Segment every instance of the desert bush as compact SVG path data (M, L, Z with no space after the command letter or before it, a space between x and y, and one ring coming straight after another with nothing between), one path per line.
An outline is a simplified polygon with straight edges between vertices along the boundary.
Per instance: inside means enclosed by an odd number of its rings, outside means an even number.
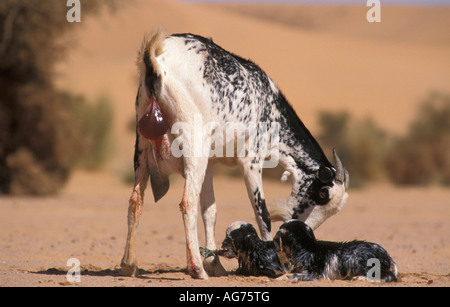
M435 92L428 95L420 105L416 118L412 121L406 134L400 137L389 135L377 126L374 121L369 118L359 121L354 121L347 112L333 113L324 111L319 114L319 120L320 132L317 139L331 159L330 150L335 147L344 164L349 169L351 186L359 187L368 182L385 179L397 184L417 184L422 185L436 183L450 186L450 95Z
M372 181L380 179L385 176L384 169L384 162L387 152L388 140L388 136L382 129L378 127L372 119L367 118L355 124L350 134L350 153L351 159L349 162L349 168L352 170L354 179L359 179L362 181Z
M100 96L96 101L87 101L82 95L75 95L67 92L62 93L65 106L73 116L72 126L75 127L75 134L72 141L77 147L77 156L75 164L78 166L89 169L96 169L102 166L103 162L107 160L111 147L111 134L114 117L112 103L107 96Z
M100 166L107 156L113 115L111 103L105 97L93 102L86 101L83 97L51 90L34 89L32 84L20 90L22 96L18 101L21 108L9 113L9 121L1 121L0 126L2 133L2 148L0 155L5 159L0 172L2 179L1 185L3 193L20 194L32 194L37 195L55 193L62 187L69 177L71 171L77 166L92 169ZM0 112L4 116L6 112Z
M382 178L384 174L384 158L386 154L388 138L386 133L380 128L375 123L372 119L368 118L355 122L351 117L349 113L344 111L336 113L325 111L319 112L319 129L318 140L325 152L329 160L333 161L331 153L333 148L335 148L340 158L350 174L350 185L353 187L362 187L366 182Z
M348 136L350 125L351 117L349 113L345 111L334 113L326 111L320 111L318 117L320 131L318 135L318 139L327 146L343 148L343 154L341 151L340 155L344 155L349 153L344 152L349 148Z
M386 169L393 182L400 184L425 184L436 183L450 185L450 95L435 92L430 94L422 103L416 118L411 124L407 133L405 136L397 138L386 159Z
M63 185L74 166L78 164L86 153L82 148L91 146L93 139L102 139L101 135L94 136L90 134L99 132L95 130L84 130L81 139L79 129L87 127L93 128L92 124L84 126L90 113L100 117L106 113L101 110L88 109L86 104L75 107L67 95L58 91L53 84L55 64L64 58L68 46L74 43L67 44L68 36L63 35L76 26L66 21L66 1L54 0L39 1L33 0L1 0L0 5L0 193L29 194L47 194L57 192ZM111 1L82 1L82 12L83 16L96 12L106 3ZM89 111L82 116L82 109ZM84 147L79 144L88 142ZM97 127L101 130L108 127Z

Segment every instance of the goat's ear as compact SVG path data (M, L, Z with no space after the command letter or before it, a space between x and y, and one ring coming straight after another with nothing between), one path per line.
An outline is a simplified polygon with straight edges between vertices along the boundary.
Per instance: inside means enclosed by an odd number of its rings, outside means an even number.
M281 239L278 232L277 233L273 239L273 241L275 249L276 252L280 252L281 250Z
M311 240L311 242L315 242L316 240L314 233L311 227L305 224L305 231L306 229L305 233L309 240Z
M323 183L327 183L331 181L334 177L335 175L332 169L328 167L324 166L321 166L317 172L316 177Z

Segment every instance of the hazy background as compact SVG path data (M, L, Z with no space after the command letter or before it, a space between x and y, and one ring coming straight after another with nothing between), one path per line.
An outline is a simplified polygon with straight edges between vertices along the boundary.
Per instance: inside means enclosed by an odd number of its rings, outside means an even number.
M24 1L3 1L0 5L0 185L2 193L23 194L49 194L58 192L70 178L73 169L108 172L128 183L132 177L132 161L134 146L134 101L137 88L136 51L144 34L158 25L163 25L168 33L190 32L213 38L222 47L259 64L278 85L303 121L323 147L328 155L335 146L349 171L353 187L362 187L373 181L391 182L397 184L450 185L450 3L446 1L381 1L381 23L368 23L366 1L287 1L281 4L269 1L199 1L146 0L122 1L81 1L81 23L68 23L65 18L68 8L63 1ZM267 170L265 175L279 180L279 170ZM217 170L221 173L235 175L235 170Z

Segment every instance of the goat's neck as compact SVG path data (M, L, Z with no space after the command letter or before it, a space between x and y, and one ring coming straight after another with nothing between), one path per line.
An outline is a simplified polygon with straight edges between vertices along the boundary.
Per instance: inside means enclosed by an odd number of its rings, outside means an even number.
M306 191L314 179L318 170L322 165L331 166L320 146L289 104L282 94L276 101L276 107L279 111L277 120L280 124L280 163L286 171L285 174L292 182L292 190L289 202L293 204L298 204L300 200L305 196Z
M309 142L311 146L312 141L304 142L291 136L287 135L284 140L280 137L280 164L285 169L285 173L283 175L283 180L288 179L292 182L292 189L289 201L292 205L297 204L302 200L305 195L307 190L315 178L318 170L324 162L320 160L315 156L311 154L311 150L308 151L304 150L305 146L304 144ZM319 146L320 153L322 152ZM287 137L289 140L285 141Z

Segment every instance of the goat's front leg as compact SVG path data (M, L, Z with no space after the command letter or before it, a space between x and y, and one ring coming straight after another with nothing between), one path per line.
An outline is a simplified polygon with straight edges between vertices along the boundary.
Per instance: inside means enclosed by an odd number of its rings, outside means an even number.
M203 222L205 230L206 248L207 250L216 251L215 234L216 212L217 214L213 185L213 165L210 161L207 168L202 188L200 196L200 204ZM203 266L209 276L224 276L228 274L223 267L218 256L213 254L208 256L206 254L203 262Z
M249 198L252 204L255 216L260 232L262 240L267 241L272 240L271 231L271 221L269 213L266 204L263 190L262 179L262 165L259 158L245 158L240 160L240 162L243 172L245 182Z
M207 279L208 276L203 267L199 248L197 228L197 216L200 194L208 162L208 158L184 158L185 174L186 179L183 196L180 206L185 229L187 260L188 272L192 277L202 279Z
M215 234L216 212L217 212L214 193L213 186L213 164L209 162L206 172L200 196L200 204L202 217L205 230L206 248L210 250L216 250L215 238Z
M127 217L128 229L127 239L124 254L121 263L121 275L130 276L134 277L138 275L138 269L136 251L136 233L142 211L143 203L144 193L149 177L149 172L145 160L145 155L142 150L139 149L139 142L137 137L135 159L135 182L132 194L129 200L128 215Z

